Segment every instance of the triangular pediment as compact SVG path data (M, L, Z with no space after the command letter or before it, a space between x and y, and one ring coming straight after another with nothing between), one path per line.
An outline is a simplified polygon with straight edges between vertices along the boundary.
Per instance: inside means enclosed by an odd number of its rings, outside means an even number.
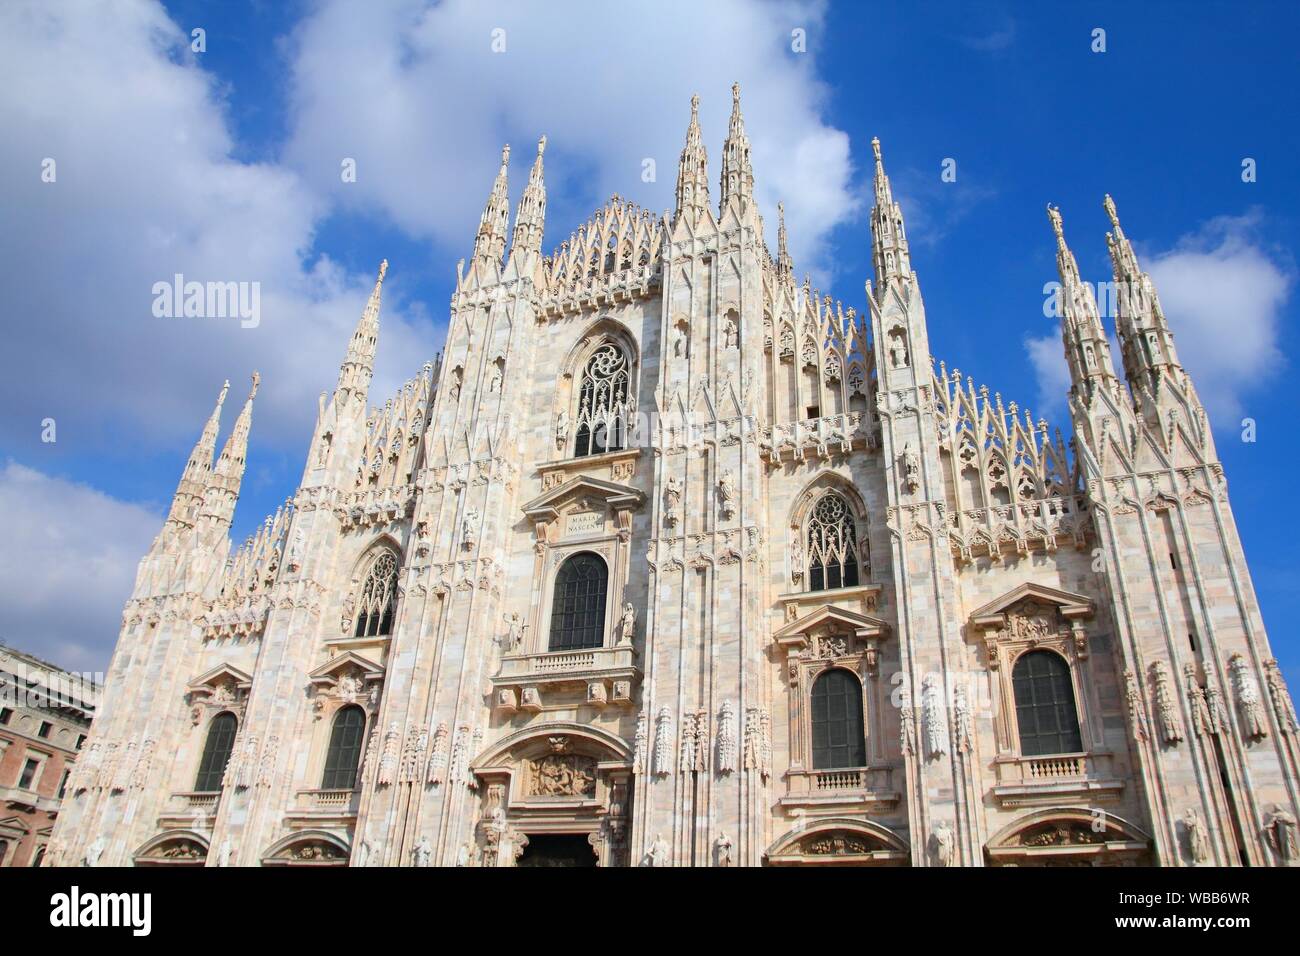
M1028 599L1057 607L1064 618L1089 617L1095 612L1092 600L1085 596L1035 583L1027 582L976 610L970 617L974 623L1001 623L1002 616L1011 608Z
M384 672L384 668L365 657L353 651L346 651L335 656L309 673L308 678L313 683L333 684L346 672L351 669L360 670L363 681L382 678Z
M232 682L238 690L247 690L251 688L252 680L251 676L239 669L227 663L223 663L192 680L188 689L191 693L201 690L210 690L222 684Z
M521 510L533 520L551 520L559 515L562 507L578 497L603 501L610 509L631 509L639 507L644 502L645 494L629 485L579 474L526 503Z
M883 637L889 629L888 623L872 616L827 604L820 607L815 611L789 622L774 634L774 639L779 642L804 636L814 631L827 626L841 627L856 632L865 631L867 636Z

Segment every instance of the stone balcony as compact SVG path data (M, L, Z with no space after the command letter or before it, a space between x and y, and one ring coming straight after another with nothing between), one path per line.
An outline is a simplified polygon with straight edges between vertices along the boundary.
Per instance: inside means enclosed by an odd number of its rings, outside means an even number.
M634 688L642 673L636 664L636 652L629 643L613 646L568 651L505 655L500 670L492 680L494 708L505 715L519 711L532 712L541 711L543 698L552 692L585 684L584 702L596 706L631 706Z
M1003 754L994 761L998 780L993 789L993 795L1003 807L1032 805L1057 802L1062 799L1080 799L1101 800L1118 797L1125 783L1112 774L1112 754L1097 752L1027 757Z
M286 823L293 826L323 825L333 823L341 823L354 820L358 812L361 794L359 789L305 789L296 791L294 804L286 816Z
M901 794L893 787L894 768L887 766L810 770L792 769L785 774L789 792L780 799L781 806L807 808L853 805L875 809L890 809L898 803Z
M222 795L220 791L208 791L204 792L175 792L171 794L159 818L160 825L166 828L206 829L211 827Z

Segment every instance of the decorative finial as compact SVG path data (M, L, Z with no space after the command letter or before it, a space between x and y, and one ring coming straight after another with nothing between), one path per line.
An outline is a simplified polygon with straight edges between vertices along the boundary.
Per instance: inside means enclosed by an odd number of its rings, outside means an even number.
M510 149L509 144L505 144L502 149L502 157L501 161L503 167L507 166L509 161Z
M692 95L691 104L693 119L698 113L698 108L700 100L698 93Z
M539 157L543 155L547 144L547 139L546 135L542 135L538 142L537 152Z
M379 269L378 276L381 281L385 277L388 266L388 261L385 257L381 262Z
M882 155L880 145L880 141L878 137L873 137L871 141L874 157L878 163L882 161Z
M252 384L248 400L251 402L257 393L260 382L260 373L255 370L252 374Z
M733 103L738 105L740 97L740 84L734 81L731 89L733 96Z

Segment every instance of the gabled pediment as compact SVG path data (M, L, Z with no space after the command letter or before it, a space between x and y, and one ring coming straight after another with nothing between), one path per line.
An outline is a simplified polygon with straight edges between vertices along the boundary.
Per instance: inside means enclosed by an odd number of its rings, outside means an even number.
M232 689L237 691L246 692L251 688L252 680L251 676L239 669L227 663L223 663L191 681L187 689L190 694L206 694L211 693L224 685L233 685Z
M639 507L645 499L644 493L628 485L580 474L523 505L523 512L534 521L551 521L559 516L564 505L579 498L601 501L612 510L627 510Z
M1068 620L1089 617L1094 614L1094 605L1091 599L1082 595L1034 583L1027 582L976 610L971 616L972 623L979 627L1004 625L1006 612L1026 600L1056 607L1062 617Z
M774 634L775 641L781 644L808 639L814 633L830 630L848 630L861 637L878 638L886 636L890 627L887 622L869 615L829 605L822 606L813 612L788 623Z
M384 668L365 657L353 651L346 651L335 656L309 673L308 678L312 684L330 687L335 686L344 675L354 671L358 672L362 683L382 679L384 672Z

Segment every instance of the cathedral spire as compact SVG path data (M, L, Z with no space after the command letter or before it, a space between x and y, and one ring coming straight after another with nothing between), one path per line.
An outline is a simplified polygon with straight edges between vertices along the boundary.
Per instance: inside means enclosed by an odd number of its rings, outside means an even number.
M223 384L216 403L190 455L174 496L167 522L171 526L189 527L193 525L212 468L222 409L229 387L228 379Z
M336 401L344 405L353 396L359 397L363 405L372 376L378 340L382 286L389 263L385 259L381 262L375 283L350 341L345 359L340 371L335 394Z
M875 162L874 186L875 200L871 216L873 248L873 260L877 285L882 290L890 280L907 278L911 275L910 256L900 206L893 200L891 186L884 169L879 138L873 138L872 145Z
M1086 387L1088 396L1097 384L1112 386L1118 383L1111 358L1109 344L1091 287L1082 281L1075 258L1065 241L1059 208L1048 204L1047 211L1057 242L1057 265L1062 285L1060 294L1062 334L1073 386L1077 389Z
M1169 327L1150 277L1141 270L1131 244L1124 233L1112 198L1108 194L1104 197L1103 206L1112 224L1113 232L1106 234L1116 286L1117 317L1116 322L1125 373L1132 387L1158 390L1162 370L1175 370L1181 379L1182 371Z
M787 233L784 214L783 202L778 202L778 241L777 268L778 276L784 281L793 282L794 278L792 261L788 251L787 242Z
M685 144L680 157L676 193L676 212L678 219L689 210L696 216L702 214L709 206L707 175L707 154L702 142L698 117L699 97L697 93L691 97L691 117Z
M542 136L538 143L537 154L517 210L514 233L512 238L511 257L522 256L530 252L540 253L546 209L546 193L543 175L543 156L547 142L546 136Z
M750 158L750 143L745 134L740 103L740 83L733 83L732 90L733 101L727 138L724 144L721 178L721 208L725 209L733 198L738 198L745 204L752 202L754 181Z
M260 374L254 370L249 395L237 419L208 480L203 499L202 515L209 530L224 532L230 527L239 493L245 467L253 404L260 382Z
M510 149L508 144L502 148L501 165L483 213L475 242L473 260L475 265L491 261L500 264L505 248L508 225L508 168Z

